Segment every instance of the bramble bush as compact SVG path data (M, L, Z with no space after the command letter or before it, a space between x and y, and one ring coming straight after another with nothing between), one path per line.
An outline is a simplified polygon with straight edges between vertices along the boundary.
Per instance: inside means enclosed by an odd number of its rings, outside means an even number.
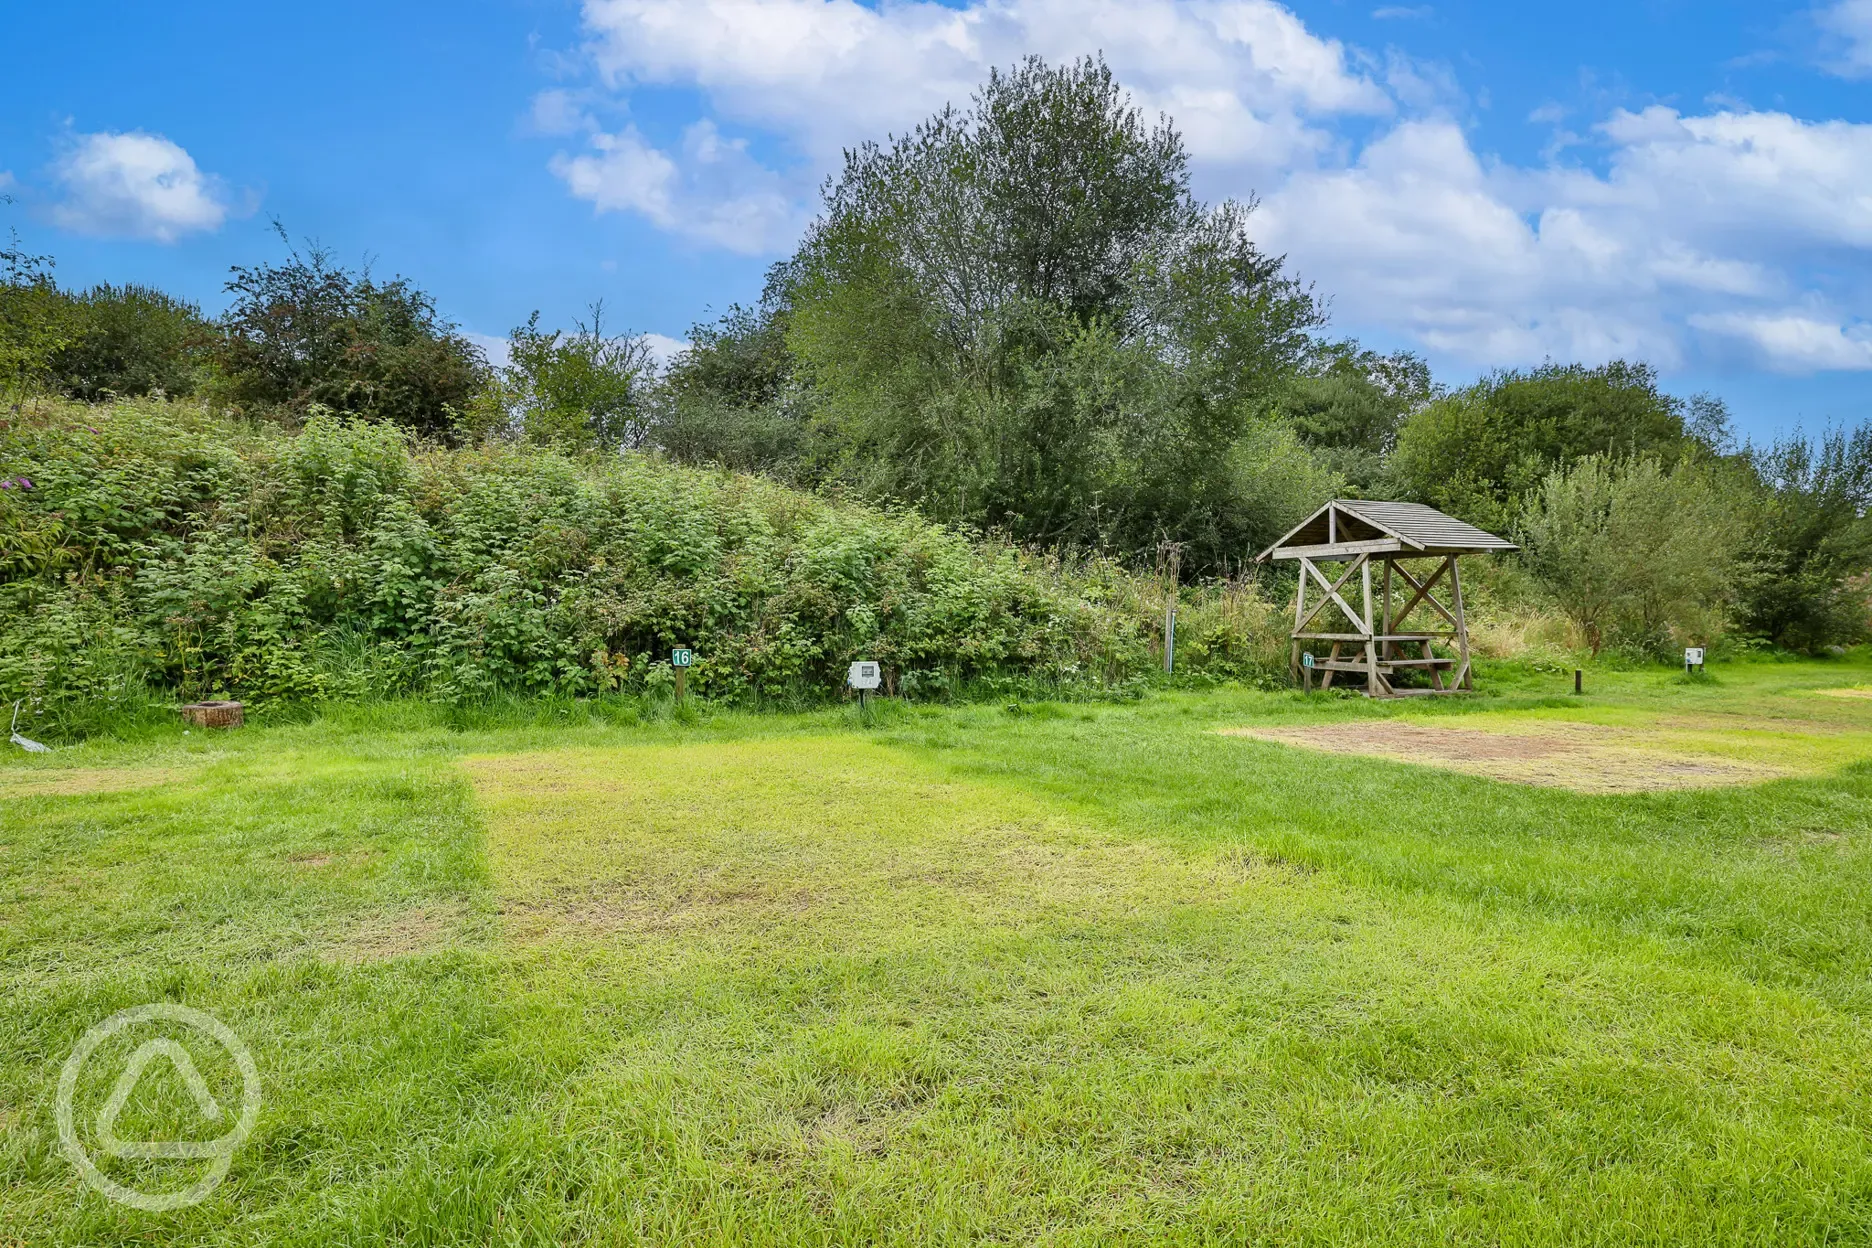
M826 500L752 476L674 466L646 454L572 456L532 447L449 449L417 446L399 427L315 411L297 433L213 414L200 405L147 399L94 407L43 399L0 418L0 547L0 697L35 699L42 726L73 733L142 702L223 695L266 704L409 694L467 703L504 695L654 694L668 680L667 651L682 644L698 652L689 687L704 698L741 704L800 704L837 695L852 658L878 658L893 691L921 698L984 690L1086 691L1133 685L1153 669L1157 604L1131 575L1103 561L1040 555L898 513ZM1189 653L1234 674L1255 658L1236 609L1207 642L1192 634Z

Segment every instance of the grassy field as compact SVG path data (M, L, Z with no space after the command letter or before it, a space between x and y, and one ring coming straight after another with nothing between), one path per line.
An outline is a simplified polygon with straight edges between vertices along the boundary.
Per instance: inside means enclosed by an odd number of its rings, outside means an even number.
M712 1243L1849 1244L1872 1238L1872 713L1872 665L1729 664L1701 683L1667 672L1593 673L1582 700L1559 673L1485 671L1487 697L1403 706L1241 691L1164 695L1133 705L922 708L651 720L560 705L476 718L413 705L350 709L314 723L86 746L0 764L0 1243ZM58 1150L51 1099L78 1037L113 1011L161 999L212 1011L253 1048L265 1095L258 1127L208 1201L170 1214L132 1211L91 1192ZM187 1095L159 1080L126 1107L123 1138L187 1131ZM109 1163L126 1178L183 1187L198 1162ZM78 1095L84 1122L116 1075L88 1069ZM1595 759L1638 757L1608 790ZM225 1095L232 1071L206 1063L203 1073Z

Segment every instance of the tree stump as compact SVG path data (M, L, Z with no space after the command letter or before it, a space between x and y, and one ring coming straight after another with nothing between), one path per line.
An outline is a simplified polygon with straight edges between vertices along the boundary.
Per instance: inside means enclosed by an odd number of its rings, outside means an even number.
M209 701L181 706L181 713L188 723L205 728L236 728L243 725L243 704L237 701Z

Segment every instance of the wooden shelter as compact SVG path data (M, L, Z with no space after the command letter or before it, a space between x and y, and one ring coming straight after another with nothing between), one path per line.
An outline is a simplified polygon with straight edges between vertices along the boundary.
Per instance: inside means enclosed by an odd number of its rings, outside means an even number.
M1256 561L1297 560L1300 566L1290 661L1295 679L1300 678L1301 656L1310 642L1330 643L1330 654L1314 662L1328 688L1340 673L1362 676L1367 695L1377 697L1445 693L1472 687L1469 645L1457 559L1464 554L1515 551L1514 544L1422 504L1334 499L1258 556ZM1421 608L1438 617L1427 631L1404 631L1408 617ZM1413 688L1394 683L1394 677L1413 669L1429 676L1429 688ZM1334 608L1344 619L1343 631L1325 631ZM1436 655L1431 644L1441 641L1456 652L1454 657ZM1321 564L1343 564L1330 580ZM1393 577L1401 581L1397 595L1403 605L1394 609ZM1383 570L1375 591L1374 564ZM1406 562L1419 562L1416 575ZM1447 600L1436 596L1441 584Z

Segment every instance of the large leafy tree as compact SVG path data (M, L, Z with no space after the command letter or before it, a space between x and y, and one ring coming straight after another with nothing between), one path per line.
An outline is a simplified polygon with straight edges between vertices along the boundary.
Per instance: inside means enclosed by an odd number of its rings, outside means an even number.
M432 298L403 277L383 282L332 263L331 253L314 245L302 253L292 248L283 263L234 268L225 288L234 299L223 318L217 356L234 400L252 408L304 412L316 405L365 418L393 422L423 435L454 438L464 411L489 380L486 362L479 349L439 313Z
M1750 447L1742 456L1759 489L1747 556L1738 579L1738 622L1745 633L1798 649L1863 640L1871 624L1862 577L1872 564L1872 426L1826 431L1815 439L1797 431L1762 447Z
M1386 468L1404 420L1439 394L1426 362L1409 352L1386 355L1362 349L1354 342L1321 344L1301 372L1290 380L1279 398L1279 408L1301 439L1333 465L1353 488L1366 492L1391 490Z
M1648 365L1617 361L1598 367L1550 364L1528 371L1503 371L1427 405L1405 422L1399 433L1393 469L1396 481L1418 498L1486 526L1512 527L1520 499L1554 468L1593 454L1616 456L1651 455L1668 467L1691 445L1683 402L1661 391L1656 371Z
M800 254L783 270L786 340L811 388L827 471L876 494L907 499L942 517L1005 528L1020 539L1140 551L1166 534L1192 543L1193 566L1242 554L1271 514L1285 517L1331 488L1323 470L1300 475L1276 507L1246 505L1238 491L1267 475L1243 471L1241 447L1292 443L1292 434L1269 428L1273 392L1304 356L1320 314L1310 294L1253 244L1248 228L1252 204L1203 205L1192 197L1184 143L1167 120L1146 121L1098 59L1055 67L1036 58L990 77L967 109L946 108L900 138L851 151Z

